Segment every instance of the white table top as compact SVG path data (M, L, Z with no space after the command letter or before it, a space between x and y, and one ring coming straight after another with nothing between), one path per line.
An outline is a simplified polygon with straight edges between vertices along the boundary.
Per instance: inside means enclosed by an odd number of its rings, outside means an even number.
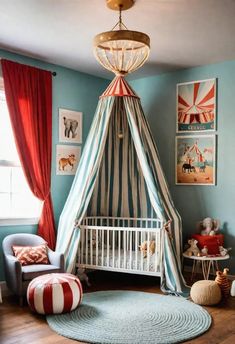
M187 254L183 253L183 257L190 259L197 260L207 261L211 261L226 260L230 258L230 256L228 254L224 256L188 256Z

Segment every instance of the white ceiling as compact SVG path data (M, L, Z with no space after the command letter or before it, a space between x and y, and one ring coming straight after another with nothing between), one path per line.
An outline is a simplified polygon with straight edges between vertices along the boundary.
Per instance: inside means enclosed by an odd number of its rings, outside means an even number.
M136 78L178 69L235 59L235 0L136 0L134 7L123 13L123 21L129 29L146 32L150 36L151 42L151 51L149 60L141 69L132 75ZM118 20L118 13L107 8L104 0L0 0L0 47L15 52L98 76L112 78L112 74L101 67L93 56L92 47L92 42L94 35L100 32L110 30Z

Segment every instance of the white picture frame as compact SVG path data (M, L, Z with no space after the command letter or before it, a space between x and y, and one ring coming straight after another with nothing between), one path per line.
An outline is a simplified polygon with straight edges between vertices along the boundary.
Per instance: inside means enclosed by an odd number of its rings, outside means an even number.
M59 142L70 143L77 143L81 144L82 142L82 112L67 109L61 108L59 108Z
M80 158L81 154L81 147L79 146L65 145L56 145L56 175L75 175Z
M216 78L211 78L213 79L208 79L188 82L180 83L176 84L176 133L189 133L212 132L216 131L217 117L217 82Z

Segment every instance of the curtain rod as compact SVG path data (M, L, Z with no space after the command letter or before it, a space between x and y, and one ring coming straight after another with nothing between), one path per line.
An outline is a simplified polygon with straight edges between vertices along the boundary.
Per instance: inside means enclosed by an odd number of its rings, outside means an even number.
M51 72L52 76L56 76L57 74L57 72L53 71L48 71ZM0 62L3 58L4 59L6 58L0 57ZM12 61L15 62L17 61ZM10 59L10 61L11 61L11 60ZM33 65L33 67L34 67L34 66ZM37 67L36 66L36 68L37 68Z

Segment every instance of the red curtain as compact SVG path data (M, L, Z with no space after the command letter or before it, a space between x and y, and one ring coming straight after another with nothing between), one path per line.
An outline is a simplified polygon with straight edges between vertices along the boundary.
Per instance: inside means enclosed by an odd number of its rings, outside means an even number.
M46 240L50 248L54 249L55 245L55 227L50 188L51 180L52 131L52 77L51 72L45 71L40 69L6 60L1 61L7 103L8 107L17 148L23 170L30 188L34 195L39 199L43 201L43 207L41 216L38 227L38 234Z

